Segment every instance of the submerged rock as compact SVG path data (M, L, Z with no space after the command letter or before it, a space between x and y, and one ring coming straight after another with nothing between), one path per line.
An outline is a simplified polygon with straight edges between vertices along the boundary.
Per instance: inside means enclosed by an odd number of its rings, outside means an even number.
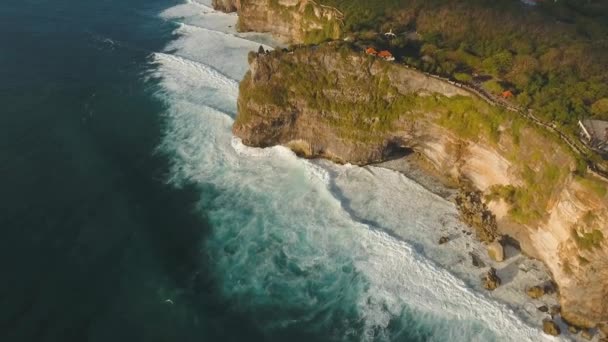
M545 305L538 307L538 310L545 313L549 311L548 307Z
M479 268L486 267L485 263L484 263L478 255L472 252L468 252L471 257L472 261L472 265Z
M570 325L569 327L568 325L568 331L572 334L576 334L581 330L578 327Z
M504 251L503 247L501 243L497 241L495 241L488 245L487 249L488 255L491 259L495 261L500 262L504 261Z
M499 287L501 284L501 280L498 276L496 272L496 269L492 267L486 274L483 278L482 280L483 286L486 290L492 291Z
M438 244L440 244L441 245L446 243L450 241L450 239L448 237L444 236L439 239Z
M561 334L561 330L555 322L551 320L544 320L543 323L543 330L546 334L554 336L557 336Z

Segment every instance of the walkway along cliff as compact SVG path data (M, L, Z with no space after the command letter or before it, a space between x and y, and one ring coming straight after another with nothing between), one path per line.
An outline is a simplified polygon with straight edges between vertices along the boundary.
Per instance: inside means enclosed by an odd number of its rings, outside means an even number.
M250 70L241 83L238 104L239 112L232 131L248 145L262 147L282 144L306 158L322 157L338 162L362 165L385 160L405 151L414 152L423 157L445 178L481 191L486 204L496 217L499 233L518 239L524 252L543 261L550 269L559 288L563 317L574 325L586 327L608 326L608 246L608 182L586 172L587 164L558 133L514 111L490 104L467 89L405 67L370 56L345 43L335 42L316 46L301 47L291 51L276 51L266 54L250 53ZM301 5L309 1L285 1L277 1L284 5L281 11L292 9L300 14ZM301 42L302 34L294 31L293 41ZM272 31L272 23L265 23L262 31ZM258 1L257 12L264 8L265 1ZM292 31L279 28L280 37ZM270 9L265 18L280 13ZM242 11L240 21L247 22L246 14Z

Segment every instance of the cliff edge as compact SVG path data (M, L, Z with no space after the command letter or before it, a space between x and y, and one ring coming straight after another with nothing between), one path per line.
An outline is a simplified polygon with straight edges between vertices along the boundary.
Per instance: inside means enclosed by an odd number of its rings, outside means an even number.
M249 55L250 69L241 83L238 104L238 115L232 131L247 145L265 147L279 144L287 146L303 157L311 158L322 157L341 163L366 164L381 161L412 152L421 155L444 177L481 191L486 204L496 217L499 233L517 239L526 253L543 261L550 269L559 288L563 317L574 325L589 327L608 322L608 245L605 239L608 235L608 183L586 173L575 155L555 136L531 124L518 114L494 107L461 88L411 69L364 54L346 43L334 42L317 46L303 47L291 50Z
M343 16L341 12L332 7L322 5L312 0L213 0L213 8L225 12L239 12L239 17L237 28L240 32L247 32L251 31L272 33L276 38L286 43L317 43L327 39L338 39L342 33L342 24Z

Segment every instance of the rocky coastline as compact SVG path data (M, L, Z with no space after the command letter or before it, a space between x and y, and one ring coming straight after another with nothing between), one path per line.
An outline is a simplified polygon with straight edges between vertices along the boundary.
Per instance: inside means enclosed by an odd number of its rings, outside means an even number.
M247 145L261 147L285 145L302 157L328 159L338 163L366 165L400 159L407 155L416 155L426 165L416 170L425 169L443 184L464 189L459 195L444 189L439 191L453 198L460 209L463 221L473 227L479 240L487 243L492 259L500 264L505 257L503 247L516 245L527 255L542 261L551 273L557 289L549 292L544 285L530 283L526 293L535 300L551 292L559 297L560 309L557 315L556 304L538 306L574 327L607 330L608 323L608 249L603 239L593 239L591 234L608 237L608 198L588 184L608 186L600 180L589 180L576 174L576 159L562 146L550 137L502 112L503 118L487 127L472 119L468 111L477 111L478 116L489 121L497 114L476 100L475 94L407 68L367 56L345 43L334 42L312 47L302 47L292 50L249 54L250 70L240 85L239 110L233 131ZM340 14L305 0L282 1L274 8L264 1L214 0L215 9L228 12L239 11L239 30L272 32L285 41L303 43L312 39L308 32L335 26ZM513 198L536 182L546 182L546 195L529 197L543 203L534 214L519 210ZM500 283L496 273L490 270L483 280L493 291ZM543 326L549 334L565 332L547 321ZM318 88L309 87L306 82L298 82L304 77ZM454 114L454 106L464 107L463 112ZM455 120L466 121L468 125L454 125ZM336 39L341 34L335 29Z

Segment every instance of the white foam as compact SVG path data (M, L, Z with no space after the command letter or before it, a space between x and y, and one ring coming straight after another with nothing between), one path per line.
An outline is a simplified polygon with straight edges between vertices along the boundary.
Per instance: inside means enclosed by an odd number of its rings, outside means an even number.
M408 307L421 314L457 321L451 328L437 333L436 339L479 340L493 339L485 331L478 331L475 324L482 323L502 340L523 341L552 340L536 329L525 324L508 308L471 289L462 281L424 257L409 244L353 219L390 221L392 226L404 225L406 232L419 231L415 238L423 238L425 229L454 214L453 207L402 177L386 174L381 170L336 165L299 159L286 148L251 149L230 135L238 88L236 82L246 71L246 53L259 45L233 35L184 25L178 29L179 37L166 50L174 53L159 53L154 55L163 89L162 95L169 105L167 135L160 149L173 155L172 182L178 185L185 181L211 185L221 190L221 195L204 203L215 229L209 243L235 249L218 257L217 267L225 270L225 293L234 296L245 295L246 300L256 302L251 293L265 293L268 301L277 295L265 287L272 286L304 287L297 295L306 298L301 303L320 311L344 298L307 297L302 278L288 276L272 261L280 252L301 271L310 273L305 282L321 282L323 273L340 275L340 266L351 262L370 286L357 292L357 305L370 340L374 338ZM171 18L188 17L203 23L209 15L223 16L215 12L204 14L199 4L188 3L166 11L164 15ZM386 201L395 193L385 190L391 187L404 191L397 201ZM329 189L330 185L338 187L349 202L344 201ZM255 238L276 246L272 248L257 244ZM369 191L370 184L380 191ZM362 210L366 205L374 210Z

